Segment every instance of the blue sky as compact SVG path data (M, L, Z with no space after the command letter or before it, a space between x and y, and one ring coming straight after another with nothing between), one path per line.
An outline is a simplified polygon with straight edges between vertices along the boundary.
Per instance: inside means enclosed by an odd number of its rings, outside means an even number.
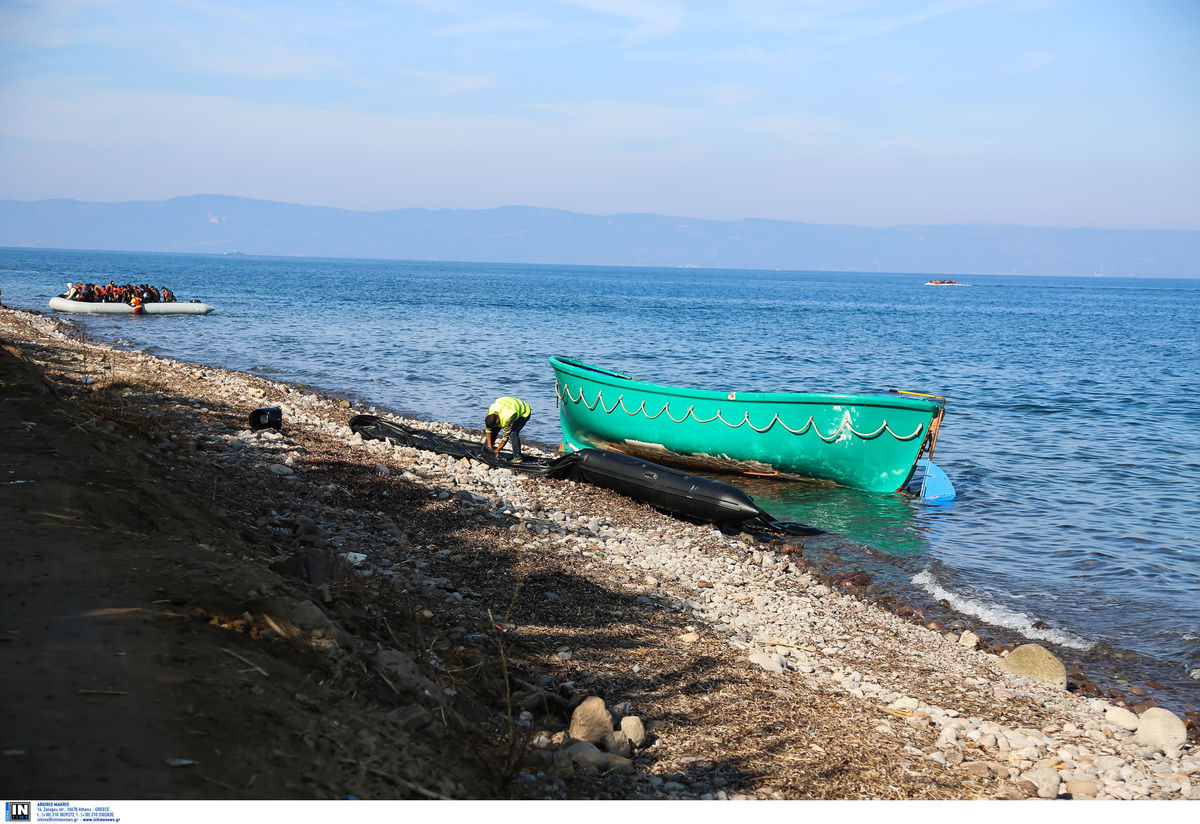
M346 2L223 0L0 0L0 198L120 201L215 193L362 210L530 205L599 214L645 212L711 219L762 218L869 225L985 223L1116 228L1200 229L1200 1L1070 2L955 0L896 2L613 0L362 0Z

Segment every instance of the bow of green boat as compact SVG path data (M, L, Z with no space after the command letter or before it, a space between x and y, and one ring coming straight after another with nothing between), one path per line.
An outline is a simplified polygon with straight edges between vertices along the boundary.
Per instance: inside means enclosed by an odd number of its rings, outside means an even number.
M944 409L944 399L908 393L869 395L807 393L719 392L653 384L569 358L553 357L564 449L600 448L623 452L656 461L726 472L819 480L874 492L899 492L911 480L921 456L931 457Z

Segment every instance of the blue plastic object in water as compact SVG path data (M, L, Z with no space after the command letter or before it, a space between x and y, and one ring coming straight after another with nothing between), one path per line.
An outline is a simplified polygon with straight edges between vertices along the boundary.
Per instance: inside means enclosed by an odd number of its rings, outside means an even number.
M928 459L918 460L917 465L925 469L921 489L921 496L924 500L932 502L944 502L953 500L957 495L948 476L938 467Z

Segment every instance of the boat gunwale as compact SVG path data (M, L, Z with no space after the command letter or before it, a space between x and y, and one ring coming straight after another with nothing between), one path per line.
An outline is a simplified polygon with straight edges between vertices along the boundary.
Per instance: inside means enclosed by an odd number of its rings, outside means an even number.
M552 355L550 362L557 373L560 369L582 380L590 380L618 388L625 385L655 394L704 401L784 404L789 405L866 406L901 409L934 414L944 407L944 401L898 395L766 392L725 392L672 386L641 381L619 372L594 366L579 360ZM596 373L600 378L590 377L587 372Z

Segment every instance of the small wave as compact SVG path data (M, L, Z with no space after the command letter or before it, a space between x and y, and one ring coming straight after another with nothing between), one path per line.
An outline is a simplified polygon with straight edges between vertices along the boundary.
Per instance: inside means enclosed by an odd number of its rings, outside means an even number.
M1017 631L1028 638L1047 641L1061 646L1082 650L1089 650L1096 643L1061 630L1033 628L1034 619L1021 612L1010 610L995 604L981 602L946 589L930 569L927 568L912 578L912 583L920 587L936 599L944 599L958 612L973 616L990 624Z
M1200 668L1191 671L1189 674L1190 677L1195 680L1200 681Z

